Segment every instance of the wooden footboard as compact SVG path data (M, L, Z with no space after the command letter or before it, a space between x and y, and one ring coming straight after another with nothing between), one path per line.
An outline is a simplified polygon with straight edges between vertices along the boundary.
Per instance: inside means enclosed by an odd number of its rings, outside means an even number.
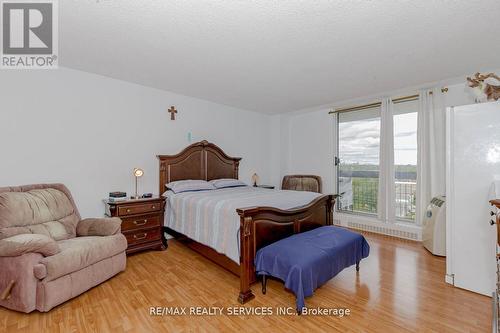
M310 230L322 226L333 224L334 195L322 195L308 205L297 209L289 210L282 210L270 207L253 207L238 209L237 211L240 217L240 291L238 299L242 304L252 299L254 296L249 286L256 280L254 261L257 250L274 242L294 234Z

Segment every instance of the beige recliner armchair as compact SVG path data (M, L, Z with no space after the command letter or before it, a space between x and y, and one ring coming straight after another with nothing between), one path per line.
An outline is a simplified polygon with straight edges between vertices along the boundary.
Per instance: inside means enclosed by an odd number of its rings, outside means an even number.
M11 309L28 313L34 310L45 312L103 282L126 268L125 252L127 245L126 239L121 233L121 222L119 218L81 219L69 190L63 184L50 184L48 185L33 185L17 187L0 188L0 305Z

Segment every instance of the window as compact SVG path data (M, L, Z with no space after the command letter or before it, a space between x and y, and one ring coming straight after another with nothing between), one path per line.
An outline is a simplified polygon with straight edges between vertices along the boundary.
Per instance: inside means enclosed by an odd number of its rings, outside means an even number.
M393 104L394 147L395 181L395 212L396 218L414 222L416 213L417 161L417 124L418 100Z
M343 111L337 114L337 130L338 140L336 164L337 168L337 183L338 193L343 194L337 201L337 210L351 213L376 215L380 212L387 221L397 220L414 223L416 210L417 170L417 118L419 103L415 98L407 100L398 99L392 102L387 112L393 112L388 118L393 120L386 133L393 138L393 146L384 147L384 152L389 151L394 153L394 184L379 188L379 175L383 170L383 174L392 173L392 166L386 162L380 163L381 121L382 106L361 107L350 111ZM379 192L386 201L379 203ZM390 201L394 200L394 213L391 205L386 205ZM388 209L392 212L387 217Z
M380 141L380 107L367 109L358 111L347 112L338 114L338 175L337 179L338 193L343 193L342 197L338 199L338 210L370 214L377 214L378 179L379 167Z

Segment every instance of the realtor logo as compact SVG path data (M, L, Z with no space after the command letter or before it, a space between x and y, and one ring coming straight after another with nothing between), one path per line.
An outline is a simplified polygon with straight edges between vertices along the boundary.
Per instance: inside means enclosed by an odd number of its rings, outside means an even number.
M58 63L57 58L58 45L57 26L57 2L54 0L20 1L6 0L0 2L1 6L2 30L2 41L1 68L6 69L24 69L57 68Z

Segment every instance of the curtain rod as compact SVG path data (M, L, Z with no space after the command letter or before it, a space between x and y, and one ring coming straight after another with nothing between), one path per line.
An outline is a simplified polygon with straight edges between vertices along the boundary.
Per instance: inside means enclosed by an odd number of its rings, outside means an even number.
M344 112L355 111L363 110L378 107L379 107L383 104L380 102L374 102L376 103L372 103L358 106L343 108L336 109L329 112L329 114L342 113ZM396 104L405 102L414 101L419 99L419 94L417 94L413 95L405 96L393 99L392 100L393 103ZM443 88L440 90L444 93L448 91L448 88ZM429 94L432 94L432 91L430 91Z
M414 101L419 99L419 95L417 94L414 95L406 96L398 98L392 99L392 103L396 104L405 102ZM432 94L432 92L428 92L431 94Z
M374 102L376 103L372 103L358 106L345 108L337 109L330 111L329 114L337 113L341 113L349 111L355 111L369 109L371 108L380 107L382 103L380 102Z

